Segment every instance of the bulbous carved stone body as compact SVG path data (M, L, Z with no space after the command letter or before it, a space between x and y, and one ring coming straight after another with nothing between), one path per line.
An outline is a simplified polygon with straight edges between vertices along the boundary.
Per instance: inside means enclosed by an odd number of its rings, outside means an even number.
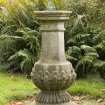
M37 17L39 18L41 25L40 30L42 33L42 43L41 56L39 61L34 65L31 75L32 75L32 79L34 83L41 91L36 97L36 101L37 103L46 104L58 104L70 102L70 95L64 90L66 89L72 84L76 76L76 75L73 68L71 63L67 61L66 62L64 47L64 30L65 30L64 26L64 22L69 19L69 12L65 11L45 11L39 12L41 11L37 12Z
M43 63L37 62L34 67L33 70L32 74L33 80L33 81L37 87L38 87L42 90L46 91L50 91L63 90L69 87L72 83L75 78L75 74L72 66L71 63L67 62L60 63L54 64Z

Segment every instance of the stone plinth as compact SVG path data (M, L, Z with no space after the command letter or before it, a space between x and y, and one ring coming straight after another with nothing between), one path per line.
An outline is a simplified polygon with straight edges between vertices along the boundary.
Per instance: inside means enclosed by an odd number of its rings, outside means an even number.
M31 74L32 75L32 79L34 83L41 91L36 97L36 105L42 105L40 104L50 105L48 104L55 105L73 105L71 102L69 93L68 93L64 90L67 89L73 82L76 76L76 75L73 68L71 63L67 61L66 60L65 56L64 43L64 30L65 32L64 24L69 18L70 12L66 11L36 11L36 16L39 21L40 25L40 29L42 36L42 43L41 41L42 46L41 51L41 55L39 61L36 63L35 64Z

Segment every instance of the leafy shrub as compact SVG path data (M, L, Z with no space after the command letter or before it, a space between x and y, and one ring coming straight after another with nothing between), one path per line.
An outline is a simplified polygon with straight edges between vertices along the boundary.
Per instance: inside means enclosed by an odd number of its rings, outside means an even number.
M98 70L100 73L101 74L105 71L104 68L104 62L105 64L104 57L104 43L103 43L105 39L104 36L105 35L102 29L95 27L94 27L90 24L89 23L88 19L86 19L87 17L83 15L79 15L72 26L68 26L66 32L65 31L66 37L65 35L66 43L66 51L67 59L72 62L73 65L77 73L77 77L81 78L82 77L87 77L88 74L94 72L96 72ZM101 61L100 62L100 63L97 62ZM102 76L103 78L103 75Z
M105 65L105 34L104 16L105 14L104 12L105 8L105 3L99 0L84 0L86 1L80 0L65 0L65 4L64 2L60 2L60 0L54 0L54 3L57 10L61 10L65 9L72 10L73 12L67 25L67 30L65 31L66 55L68 60L72 62L75 68L78 75L76 76L81 77L86 77L90 72L98 70L102 76L102 78L105 71L104 67ZM38 5L38 0L14 0L14 1L11 5L4 3L2 3L6 6L3 5L2 11L0 11L0 64L8 64L9 66L9 70L14 71L12 72L20 71L24 73L29 75L33 66L34 62L38 59L38 57L40 50L40 42L39 25L34 17L33 12L36 9L41 10L45 9L48 4L46 0L43 3L42 0L39 0L39 4Z
M29 75L34 64L38 57L38 55L40 51L40 35L38 31L38 29L39 25L38 25L37 21L35 21L33 14L33 12L35 8L35 2L34 0L29 2L27 1L29 0L21 1L16 0L12 5L4 7L6 9L7 13L6 15L3 11L2 13L1 20L2 23L0 29L0 58L2 58L0 64L9 64L9 70L13 71L11 72L16 72L16 71L20 72L20 71L28 75Z

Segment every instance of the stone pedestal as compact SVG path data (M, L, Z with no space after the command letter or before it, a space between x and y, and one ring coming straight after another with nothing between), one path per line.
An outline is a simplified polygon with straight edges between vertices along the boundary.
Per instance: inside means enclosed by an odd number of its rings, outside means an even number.
M70 101L70 95L64 90L66 89L72 84L76 76L76 75L73 68L71 63L67 61L66 60L65 56L64 43L64 30L65 32L64 24L69 18L70 12L66 11L36 11L36 16L39 21L40 25L40 29L42 36L42 43L41 41L42 46L41 51L41 55L39 61L36 63L35 64L31 74L32 75L32 79L34 83L41 91L36 97L36 105L50 105L48 104L55 105L73 105Z

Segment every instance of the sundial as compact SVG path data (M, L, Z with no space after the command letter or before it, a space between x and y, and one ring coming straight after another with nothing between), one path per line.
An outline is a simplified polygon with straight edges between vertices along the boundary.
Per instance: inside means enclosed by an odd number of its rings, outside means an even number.
M52 0L48 0L48 8L47 6L48 11L52 11L56 10L56 8L54 4L54 1Z
M64 11L56 10L56 6L55 5L54 0L48 0L47 4L48 2L47 10L39 11L35 11L36 15L36 17L38 20L40 24L41 40L41 52L40 59L36 62L34 66L31 74L33 82L35 85L36 86L41 90L36 96L35 103L36 101L35 105L76 105L71 102L70 95L66 90L73 82L75 79L76 75L71 63L70 62L66 60L65 54L64 41L64 33L65 29L64 24L67 20L69 20L70 11Z

